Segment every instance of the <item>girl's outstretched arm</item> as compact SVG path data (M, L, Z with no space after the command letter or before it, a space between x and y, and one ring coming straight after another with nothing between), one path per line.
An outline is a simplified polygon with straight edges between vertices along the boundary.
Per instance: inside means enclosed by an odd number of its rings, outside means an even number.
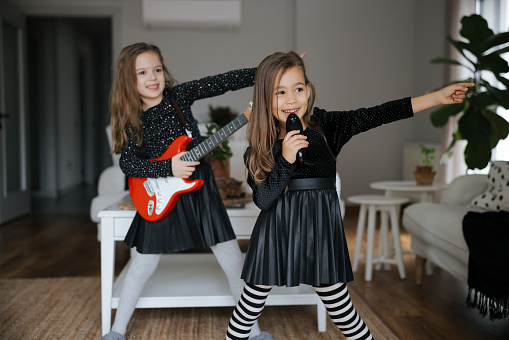
M476 84L472 83L459 83L457 84L450 85L442 89L419 97L411 98L412 106L414 114L418 112L422 111L440 104L451 104L462 103L466 93L469 87L472 87Z

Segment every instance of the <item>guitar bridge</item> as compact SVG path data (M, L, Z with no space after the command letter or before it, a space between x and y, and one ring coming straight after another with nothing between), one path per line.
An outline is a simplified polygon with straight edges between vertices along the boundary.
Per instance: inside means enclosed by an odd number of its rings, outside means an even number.
M147 180L143 182L143 185L146 191L148 196L150 197L154 196L155 192L153 187L152 187L151 183L148 178Z

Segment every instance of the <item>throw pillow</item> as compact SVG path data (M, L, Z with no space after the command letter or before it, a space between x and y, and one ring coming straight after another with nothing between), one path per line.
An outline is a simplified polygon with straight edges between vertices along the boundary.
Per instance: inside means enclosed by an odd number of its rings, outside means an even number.
M490 169L487 177L488 185L485 192L475 197L471 202L472 206L486 210L493 211L500 211L502 210L509 211L509 161L492 161L490 164Z

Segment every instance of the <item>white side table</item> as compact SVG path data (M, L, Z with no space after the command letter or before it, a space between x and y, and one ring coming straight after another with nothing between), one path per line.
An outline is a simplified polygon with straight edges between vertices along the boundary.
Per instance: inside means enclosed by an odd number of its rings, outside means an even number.
M380 181L378 182L372 182L369 186L373 189L384 190L386 196L394 197L395 196L414 196L418 197L420 202L434 202L434 194L439 191L444 189L445 185L441 184L423 185L417 185L415 181Z
M435 193L444 189L446 186L442 184L422 185L417 185L415 181L380 181L378 182L372 182L370 185L371 188L385 191L385 195L389 197L417 197L420 202L429 203L433 203L434 199ZM431 275L433 271L432 264L427 260L425 267L427 275ZM413 254L413 252L409 250L404 250L404 253L409 254ZM397 213L398 219L400 215L400 207L398 207Z
M223 272L213 254L199 254L178 253L163 255L155 272L148 281L136 306L138 308L199 307L209 307L232 306L236 305L230 291L226 276ZM124 267L118 278L114 281L115 247L115 241L123 241L126 235L136 211L118 209L118 203L127 201L131 198L127 196L121 200L100 211L98 215L101 223L101 293L102 315L102 335L108 333L111 328L111 310L118 307L120 289L125 278L130 261ZM269 296L266 305L316 305L318 329L321 333L326 331L326 309L318 296L311 286L302 285L297 287L274 287ZM234 231L238 239L249 239L255 222L260 210L251 202L241 209L227 209Z
M396 264L398 268L399 274L402 279L406 277L400 240L399 227L399 219L397 215L397 211L400 205L409 202L408 198L389 197L380 195L358 195L348 197L348 201L353 203L360 204L360 209L357 230L353 264L353 271L357 270L359 259L360 261L364 227L365 229L366 214L368 214L367 233L366 267L365 272L365 281L371 281L372 275L373 264L376 264L376 270L380 269L380 264L384 264L386 269L389 269L389 264ZM375 225L375 220L377 211L381 213L381 221L377 257L373 259ZM391 227L393 245L395 252L395 259L393 259L389 247L389 239L388 222L389 218Z

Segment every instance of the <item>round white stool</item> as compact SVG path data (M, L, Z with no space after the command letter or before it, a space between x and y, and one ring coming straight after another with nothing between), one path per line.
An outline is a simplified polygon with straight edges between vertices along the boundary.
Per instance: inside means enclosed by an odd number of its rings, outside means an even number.
M389 264L397 264L399 274L402 279L406 277L401 248L399 229L399 219L397 215L400 205L409 202L409 198L395 197L390 197L379 195L358 195L348 197L349 202L360 204L360 209L356 237L356 241L353 264L353 272L357 270L358 264L361 254L363 235L366 219L366 213L368 213L367 234L366 268L365 273L365 281L371 281L372 275L373 264L377 264L375 269L379 270L382 263L385 263L385 269L389 270ZM377 258L373 258L376 213L380 211L381 217L381 221L379 238L378 243L378 253ZM389 217L391 226L392 238L395 254L395 259L393 259L389 248L388 221Z

